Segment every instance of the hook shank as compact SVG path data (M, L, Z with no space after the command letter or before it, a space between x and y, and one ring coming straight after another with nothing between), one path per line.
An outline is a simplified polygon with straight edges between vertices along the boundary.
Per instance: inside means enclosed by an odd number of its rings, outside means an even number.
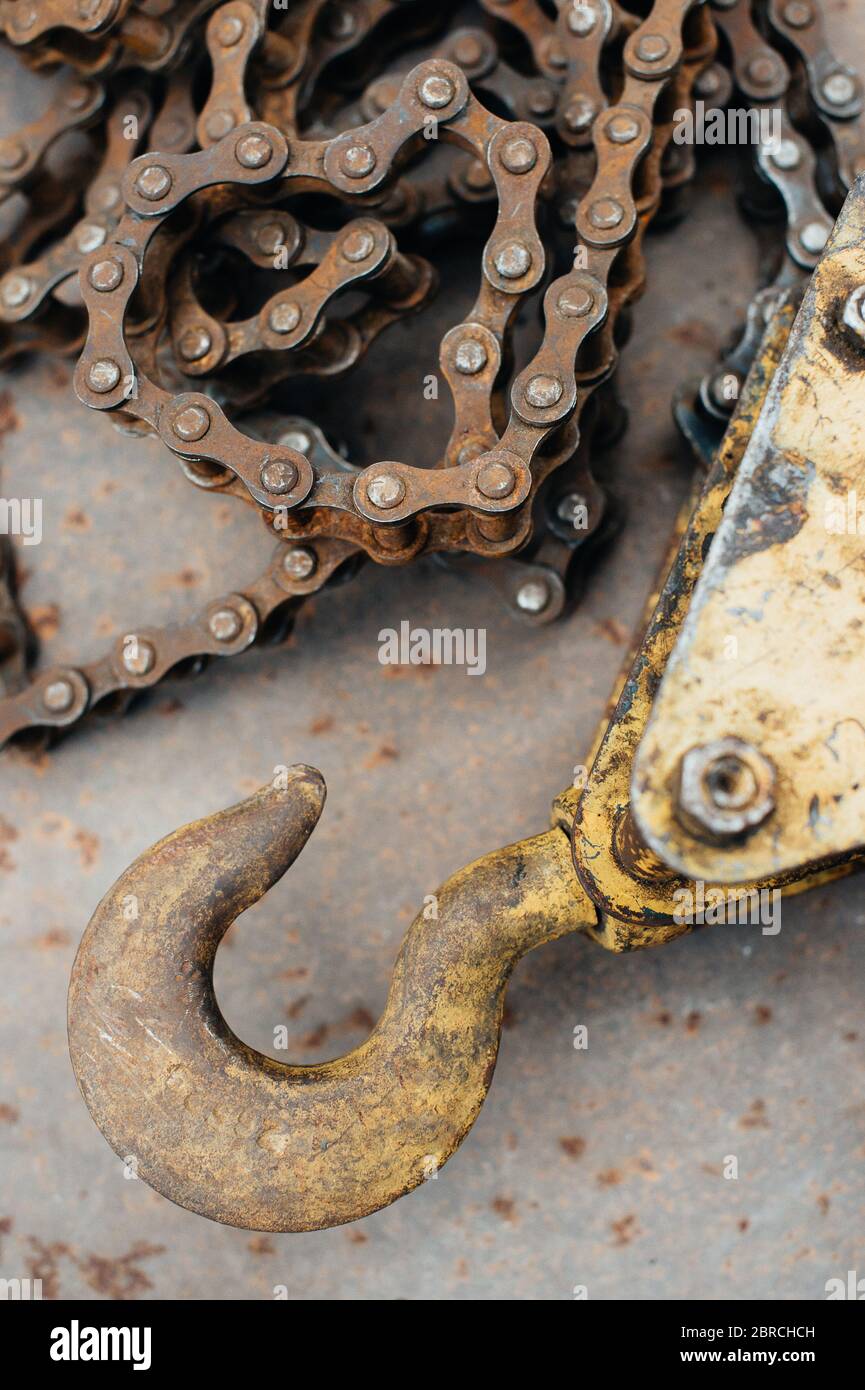
M320 1065L286 1065L258 1053L232 1034L219 1009L211 980L219 941L237 916L267 892L296 858L317 823L325 798L324 780L314 768L291 768L287 789L265 788L239 805L179 830L148 851L122 875L97 909L80 945L69 990L69 1039L76 1078L95 1121L119 1156L136 1158L138 1175L181 1206L229 1225L268 1231L310 1230L354 1220L393 1201L439 1169L471 1127L489 1088L496 1060L506 982L518 958L534 947L594 921L594 913L576 884L567 838L559 828L496 852L453 876L439 892L437 919L416 918L401 947L383 1016L365 1043L343 1057Z

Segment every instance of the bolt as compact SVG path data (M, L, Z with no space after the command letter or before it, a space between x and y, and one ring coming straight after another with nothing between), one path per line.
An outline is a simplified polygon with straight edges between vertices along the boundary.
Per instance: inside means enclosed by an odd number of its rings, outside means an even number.
M11 171L19 167L26 158L26 149L20 141L14 140L7 140L0 143L0 168Z
M88 384L93 391L99 394L103 394L112 391L118 384L121 378L121 370L117 363L111 359L103 358L94 361L88 370L87 379Z
M538 374L530 380L525 390L525 398L528 403L538 409L550 408L557 404L564 392L564 386L559 378L545 374Z
M799 147L793 139L783 139L769 146L769 156L777 168L784 170L794 170L800 165L802 156Z
M624 218L624 210L621 204L614 198L603 198L595 201L589 209L589 220L594 227L600 230L607 230L612 229L620 225Z
M649 34L644 36L638 41L636 49L637 56L642 62L655 63L660 61L670 53L670 42L662 36Z
M584 95L580 94L573 97L569 102L563 113L563 120L566 128L575 133L585 132L590 129L597 115L598 109L594 101Z
M301 307L297 303L284 301L276 304L270 309L267 322L271 330L279 335L293 332L300 322L302 315Z
M524 612L534 614L541 613L547 607L550 600L550 592L548 582L538 579L525 582L520 587L516 596L517 607Z
M418 89L418 94L423 105L432 109L439 109L451 104L456 94L456 89L452 80L444 74L430 74L421 83Z
M514 472L510 465L500 460L493 460L483 465L478 472L476 479L476 486L481 495L491 500L501 499L508 496L513 492L516 485L516 480Z
M122 660L125 668L129 673L138 676L144 676L152 669L155 663L156 655L153 645L149 642L133 636L124 639Z
M14 273L7 276L0 287L0 295L4 304L10 308L17 308L24 304L31 294L33 289L32 282L24 275Z
M817 255L823 251L828 241L832 229L825 224L815 221L806 224L800 232L799 239L802 246L809 254Z
M370 480L366 485L366 493L369 500L375 507L384 510L389 510L397 506L404 499L406 492L405 484L402 479L392 474L379 474Z
M342 254L348 262L356 263L368 259L375 248L375 239L370 231L362 229L356 229L348 233L342 244Z
M317 557L311 549L299 546L291 549L284 555L282 563L284 571L289 578L302 581L311 577L317 567Z
M194 325L184 331L179 342L179 348L180 354L184 361L195 362L206 356L212 349L212 338L205 325Z
M233 47L243 35L245 26L242 19L235 15L228 15L219 20L214 27L214 34L220 45L224 47Z
M557 300L557 308L564 317L585 317L591 312L595 305L595 297L591 291L579 284L563 289Z
M234 608L222 608L213 612L209 619L208 626L211 634L219 642L226 643L235 640L242 631L243 624L240 616Z
M532 256L530 250L520 241L510 241L503 244L494 257L494 264L496 269L504 279L517 279L527 274L532 265Z
M172 185L171 175L167 169L160 165L148 165L138 175L135 182L135 188L141 197L149 201L158 201L166 196Z
M688 749L681 760L677 796L676 813L684 827L699 838L721 843L740 840L758 828L775 810L775 770L771 762L752 745L736 737L727 737Z
M345 176L354 179L362 179L372 172L376 164L376 154L370 146L354 144L345 149L340 160L340 166Z
M852 75L842 71L838 71L826 77L822 83L821 90L825 99L833 106L843 106L854 100L858 91L858 84Z
M186 442L193 442L202 438L209 431L211 424L211 418L207 409L201 405L192 404L181 408L172 421L173 432L181 439Z
M609 139L616 144L624 144L629 143L636 139L640 132L640 125L634 118L624 112L613 116L606 124L606 133Z
M474 375L480 371L487 365L488 355L485 345L476 339L466 339L458 347L455 356L455 364L458 371L466 375Z
M506 142L501 153L501 160L506 169L513 174L524 174L536 166L538 155L536 146L533 140L525 137L514 137Z
M112 291L120 285L124 277L124 269L122 264L118 259L108 258L96 262L91 266L88 278L91 285L94 289L102 293Z
M259 476L262 485L267 492L278 495L289 493L298 481L298 472L296 467L289 459L269 459L261 465Z
M51 681L45 688L42 695L42 702L45 708L52 713L59 714L67 712L73 705L75 698L75 690L71 681L64 677Z
M804 28L809 26L813 21L814 16L812 6L805 0L789 0L782 12L783 19L793 28Z
M598 12L585 0L577 0L569 11L567 17L567 24L571 32L578 36L585 37L591 34L598 21Z
M259 169L264 167L272 160L274 151L272 142L268 137L260 133L254 133L242 137L237 143L235 150L236 160L244 167L250 169Z
M106 228L96 223L83 223L76 230L76 241L77 249L83 254L87 254L97 249L103 245L106 239Z
M865 284L852 292L848 297L845 303L842 316L842 324L848 335L856 346L861 349L865 346Z

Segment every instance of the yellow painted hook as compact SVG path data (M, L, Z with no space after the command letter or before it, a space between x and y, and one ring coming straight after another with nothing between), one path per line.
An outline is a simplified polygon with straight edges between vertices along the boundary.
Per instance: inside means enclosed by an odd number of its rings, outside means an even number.
M284 874L311 835L324 805L325 785L315 768L292 767L284 786L263 788L248 800L173 833L140 857L107 893L86 930L74 965L69 996L69 1040L74 1071L91 1114L113 1148L156 1190L188 1209L230 1225L266 1231L302 1231L340 1224L370 1213L412 1189L446 1162L473 1124L490 1085L498 1050L505 985L515 964L529 949L595 921L595 913L576 882L567 836L559 827L488 856L454 875L439 891L436 919L417 916L402 945L383 1016L367 1041L344 1057L322 1064L294 1066L272 1060L245 1045L228 1027L216 1002L211 975L218 945L228 927Z

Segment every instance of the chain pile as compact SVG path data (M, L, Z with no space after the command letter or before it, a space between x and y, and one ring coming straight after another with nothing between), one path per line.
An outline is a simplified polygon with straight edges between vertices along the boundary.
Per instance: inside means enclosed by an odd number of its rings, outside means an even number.
M130 431L158 435L194 485L257 508L277 545L268 567L244 592L220 596L191 622L124 635L100 661L29 676L31 645L6 556L0 564L0 744L21 731L63 729L109 698L120 704L165 677L287 631L302 600L369 560L393 567L434 552L491 580L528 621L547 622L561 611L571 561L606 530L605 497L591 470L592 452L621 426L614 376L632 305L645 287L644 236L651 222L681 218L695 170L695 148L673 142L676 115L696 101L781 112L781 136L756 147L744 198L766 227L765 278L740 339L711 376L678 395L676 416L701 457L711 457L757 345L772 297L806 281L865 153L860 79L828 52L817 0L490 0L429 6L418 0L228 0L0 0L5 40L33 70L64 73L42 118L0 142L0 201L8 205L0 251L0 363L30 352L77 354L77 396ZM439 293L433 253L452 238L479 249L480 273L474 305L441 339L440 373L452 396L452 431L441 457L361 463L341 455L315 422L280 407L286 384L347 374L391 325L423 310ZM519 361L516 328L541 307L542 331ZM51 153L76 131L79 142L59 173Z

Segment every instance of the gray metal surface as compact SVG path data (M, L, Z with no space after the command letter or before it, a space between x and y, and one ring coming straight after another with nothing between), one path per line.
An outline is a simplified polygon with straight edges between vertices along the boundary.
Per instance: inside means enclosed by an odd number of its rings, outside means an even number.
M591 578L582 607L552 629L528 630L510 621L492 594L428 564L396 573L367 568L355 583L317 599L287 648L253 653L189 683L164 688L126 719L92 723L45 756L6 752L0 776L0 1275L42 1277L45 1296L204 1299L385 1299L569 1299L584 1284L590 1299L823 1297L826 1280L864 1266L862 1160L865 1153L865 1025L862 1021L865 908L856 878L785 905L781 934L763 937L755 927L717 927L659 950L616 959L580 939L568 938L529 957L515 973L497 1075L478 1123L452 1162L411 1197L355 1226L317 1234L260 1237L207 1224L130 1180L89 1119L75 1087L65 1048L65 989L78 938L97 901L131 859L169 829L236 799L270 777L276 764L308 760L323 769L331 795L321 826L287 880L233 929L216 968L219 997L232 1027L250 1043L271 1052L274 1027L289 1026L288 1059L321 1060L360 1042L381 1009L397 944L424 896L457 867L491 848L545 828L550 800L581 762L687 485L688 469L669 421L669 398L679 379L709 364L746 307L756 276L756 250L715 164L702 177L696 211L682 227L650 241L650 283L621 372L632 425L606 471L629 512L628 528ZM37 614L51 659L93 655L136 623L164 621L253 576L269 552L260 524L239 505L191 492L175 463L157 443L126 439L74 402L68 366L34 363L3 378L2 492L45 499L45 540L24 552L26 605ZM362 439L369 459L444 426L421 393L440 325L397 327L377 355L408 418L367 421ZM417 625L487 627L488 673L379 666L377 632L405 618ZM833 36L865 33L865 19L833 4ZM588 1024L589 1049L573 1050L576 1025ZM738 1157L738 1180L723 1177L727 1156Z

